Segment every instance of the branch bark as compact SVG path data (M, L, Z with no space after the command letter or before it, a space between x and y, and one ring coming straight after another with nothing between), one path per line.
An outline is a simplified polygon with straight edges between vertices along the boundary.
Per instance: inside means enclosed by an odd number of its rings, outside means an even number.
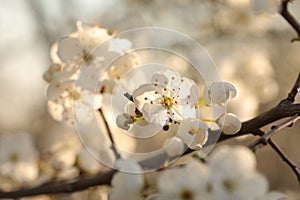
M298 22L293 16L294 15L291 15L288 9L288 4L292 1L290 0L282 0L280 11L280 13L285 20L291 25L296 32L298 36L297 38L294 38L290 41L292 42L296 41L300 41L300 26Z

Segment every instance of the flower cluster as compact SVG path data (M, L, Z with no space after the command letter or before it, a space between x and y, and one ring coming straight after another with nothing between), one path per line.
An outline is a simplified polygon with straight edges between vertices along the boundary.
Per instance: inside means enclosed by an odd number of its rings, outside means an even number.
M197 84L192 80L170 69L155 71L149 83L141 85L135 90L132 95L126 94L130 101L125 108L125 113L120 114L116 120L118 126L123 129L130 131L134 130L136 126L143 126L140 124L151 124L163 130L169 130L171 126L175 128L176 136L166 141L164 145L167 153L172 157L176 154L180 155L183 151L184 144L194 149L201 149L206 142L208 138L209 123L215 123L226 134L235 134L241 127L241 123L234 114L222 112L215 118L212 116L208 119L202 115L204 108L223 107L228 100L236 95L236 91L233 85L225 82L213 82L210 86L206 87L202 95L200 93Z
M206 164L198 160L191 158L187 164L183 166L179 166L166 169L160 173L158 179L153 184L157 186L157 190L152 189L152 193L145 198L148 200L164 200L168 199L185 200L202 200L200 199L212 200L281 200L285 198L283 194L276 192L269 192L268 183L265 177L256 170L256 162L254 154L248 148L240 146L233 147L223 146L216 149L208 159ZM147 186L143 180L143 174L138 174L138 165L128 161L123 161L129 169L126 170L137 174L129 174L124 172L120 172L113 177L113 190L110 196L113 200L121 199L125 196L130 195L131 199L142 199L141 197L146 194L149 186L149 181ZM127 180L135 180L132 184L125 184ZM126 191L121 188L126 185ZM135 192L129 194L129 191ZM153 191L159 191L154 194ZM128 178L132 175L132 179Z
M53 63L45 73L44 78L49 84L47 91L48 105L49 112L55 120L67 122L73 124L74 122L74 116L80 123L88 123L92 121L94 115L93 111L101 107L101 93L111 93L117 80L125 73L133 67L138 66L138 56L134 53L124 54L131 48L131 44L128 40L115 37L109 34L107 29L101 28L97 25L93 26L87 26L78 21L77 26L77 32L72 33L56 42L51 49L51 58ZM118 60L111 64L110 59L118 57ZM95 88L100 81L100 88ZM102 44L101 48L96 48Z

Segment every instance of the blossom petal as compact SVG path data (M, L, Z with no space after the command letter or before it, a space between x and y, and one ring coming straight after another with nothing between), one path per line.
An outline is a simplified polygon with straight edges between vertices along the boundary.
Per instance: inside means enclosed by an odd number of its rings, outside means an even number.
M204 144L205 144L208 138L208 130L207 132L208 127L204 122L198 119L187 119L182 121L177 132L177 136L181 138L184 142L186 144L191 148L196 149L202 148L200 147Z
M226 102L229 98L233 98L236 96L237 92L235 88L232 84L225 82L213 82L209 87L205 87L204 91L204 95L203 97L205 100L207 104L221 104L226 103Z
M168 156L172 157L179 156L183 154L185 149L184 148L184 144L182 140L178 137L173 137L166 140L163 145L164 147L164 149L168 155Z
M222 128L222 132L225 134L230 135L232 135L236 133L240 130L242 126L241 122L237 117L237 116L231 113L225 113L219 118L217 120L218 125Z
M152 105L148 103L147 103L143 105L142 111L144 119L150 123L153 123L159 125L164 126L169 119L168 114L167 116L167 111L163 106L159 105L156 104Z

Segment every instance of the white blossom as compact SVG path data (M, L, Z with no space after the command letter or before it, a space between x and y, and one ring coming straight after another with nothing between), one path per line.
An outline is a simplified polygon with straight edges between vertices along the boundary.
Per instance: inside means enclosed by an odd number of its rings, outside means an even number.
M272 191L268 193L254 200L282 200L287 199L287 196L279 192Z
M195 84L192 80L182 77L177 73L170 70L166 70L155 73L152 78L153 82L154 83L142 85L134 91L133 95L133 99L136 106L138 110L142 112L144 117L146 121L160 125L164 126L169 119L176 121L180 121L184 119L196 117L196 112L195 105L197 101L197 93L195 89Z
M183 167L179 168L174 168L165 170L161 175L158 180L158 184L159 192L155 199L158 200L163 200L172 199L176 200L191 199L199 200L202 199L207 199L208 195L207 193L208 181L208 168L204 165L196 161L192 160L189 164Z
M127 39L123 39L115 38L111 40L110 39L108 51L112 51L117 52L121 54L125 52L130 49L132 45L131 42L130 43Z
M78 31L70 34L69 36L63 38L58 41L57 50L57 56L62 62L67 63L76 63L80 64L82 62L86 59L91 59L91 57L89 58L91 52L96 46L110 37L107 31L107 29L99 28L99 26L89 26L83 25L79 20L77 23L77 27Z
M100 94L94 94L88 90L83 89L80 87L74 87L75 82L70 80L66 81L55 81L50 83L47 90L48 106L49 112L54 119L58 121L64 121L73 124L75 115L77 122L84 123L90 123L94 118L94 111L100 108L101 104L102 98Z
M0 134L0 175L11 178L14 181L21 184L25 183L29 183L37 179L39 174L38 165L38 159L36 150L34 147L34 143L32 137L28 133L24 132L18 133L6 133Z
M201 149L202 147L206 142L208 138L208 125L202 121L198 119L189 119L191 118L181 121L179 128L177 132L177 136L183 140L183 142L191 148L196 149Z
M141 191L143 187L144 183L143 171L141 167L135 162L130 160L117 160L116 162L116 166L119 171L113 176L112 183L113 190L109 196L109 199L114 200L123 200L126 196L126 199L136 200L141 199Z
M237 116L231 113L225 113L219 118L217 120L218 125L221 127L223 133L229 135L235 134L236 133L241 129L242 125L241 121L237 118Z
M211 177L212 187L213 193L216 199L229 200L252 200L258 198L262 196L267 192L268 188L268 184L266 178L256 171L256 162L255 158L253 154L248 148L244 147L229 147L225 146L217 149L211 156L208 161L208 164L211 171Z
M235 97L237 92L235 88L232 84L225 82L213 82L209 87L205 87L204 94L203 98L204 98L206 103L209 104L219 104L221 105L225 103L229 98L233 98Z
M163 145L164 149L168 156L172 157L177 156L179 156L183 154L185 150L184 146L184 142L178 137L173 137L166 140Z
M121 113L123 114L118 115L116 119L116 123L119 128L126 130L128 130L133 123L133 120L130 115L126 113Z
M82 148L78 153L77 158L77 165L84 171L88 173L94 173L98 172L103 168L99 162L93 157L92 156L87 150Z

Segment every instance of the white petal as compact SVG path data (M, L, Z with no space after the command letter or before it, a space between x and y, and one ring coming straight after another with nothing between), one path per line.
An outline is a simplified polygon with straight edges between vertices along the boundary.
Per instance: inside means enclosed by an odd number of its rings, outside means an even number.
M180 138L176 137L173 137L168 139L164 142L163 147L164 145L164 149L168 155L168 156L172 157L179 156L183 154L185 149L184 148L184 144L182 140Z
M110 199L119 200L124 199L124 197L132 199L136 199L140 196L140 192L142 188L144 183L142 171L141 167L135 162L130 160L117 160L116 162L116 166L119 170L123 170L121 172L117 172L113 177L112 182L113 190L111 194L110 195ZM132 172L133 173L128 173L128 172Z
M130 115L130 116L134 116L137 114L135 112L136 108L134 103L132 102L128 102L125 106L124 110L125 112L126 113Z
M48 110L48 111L52 118L57 121L62 121L63 119L63 115L64 109L62 105L60 104L54 103L53 101L49 101L47 102Z
M231 113L225 113L219 118L217 120L218 125L222 128L222 131L224 134L231 135L236 133L241 129L242 125L241 121L235 115Z
M77 159L77 163L80 168L86 172L90 173L94 173L98 172L101 168L101 166L99 162L94 158L90 155L88 151L84 149L81 149L78 154Z
M78 38L66 37L65 37L58 41L58 55L61 60L66 63L73 63L73 62L77 63L83 56L84 52L84 48L82 47L80 42Z
M135 104L137 108L141 111L144 106L145 103L149 103L158 99L161 98L161 91L157 90L157 88L152 84L145 84L143 85L142 85L137 89L133 92L133 99ZM158 92L158 94L155 94L155 92Z
M73 91L74 86L75 82L73 81L54 81L50 83L47 89L47 93L46 95L48 99L48 100L52 100L57 102L62 100L63 97L66 97L67 94L66 93L70 91Z
M203 96L207 104L222 104L226 102L229 98L233 98L235 97L237 92L235 88L232 84L225 82L213 82L210 86L209 88L205 87L204 94L204 96Z
M170 69L165 69L167 70L160 70L153 74L152 79L151 77L151 82L153 83L157 83L161 86L163 87L167 87L168 89L172 89L177 87L179 85L174 85L175 81L181 78L180 74Z
M205 144L208 138L208 130L207 132L208 127L204 122L198 119L187 119L182 121L177 132L177 136L181 138L184 142L187 145L191 148L199 149L204 144ZM196 130L198 130L197 133L190 133L191 129Z
M161 125L157 125L152 123L147 122L146 120L144 120L136 122L129 127L128 133L137 138L148 138L152 137L157 134L162 130Z
M116 166L118 170L126 172L135 173L142 173L143 171L139 164L136 162L132 160L126 160L118 159L116 162Z
M270 192L264 195L258 199L256 200L282 200L287 199L287 196L279 192L273 191L271 192Z
M131 124L133 124L133 120L132 120L131 116L126 113L121 113L123 114L118 115L116 119L116 123L118 127L122 129L127 130L129 129Z
M125 39L114 38L109 41L109 46L108 51L113 51L121 54L127 51L131 48L132 45L130 41L126 39Z
M153 123L157 125L164 126L168 120L169 118L167 114L167 109L166 111L162 105L160 105L147 103L143 105L142 111L144 119L150 123Z
M253 152L246 147L242 146L237 146L231 147L223 145L218 148L213 152L209 158L208 162L211 169L214 173L214 174L226 172L230 172L230 171L237 174L242 173L248 173L248 171L254 171L256 168L256 160L254 155ZM232 171L233 167L236 170Z

